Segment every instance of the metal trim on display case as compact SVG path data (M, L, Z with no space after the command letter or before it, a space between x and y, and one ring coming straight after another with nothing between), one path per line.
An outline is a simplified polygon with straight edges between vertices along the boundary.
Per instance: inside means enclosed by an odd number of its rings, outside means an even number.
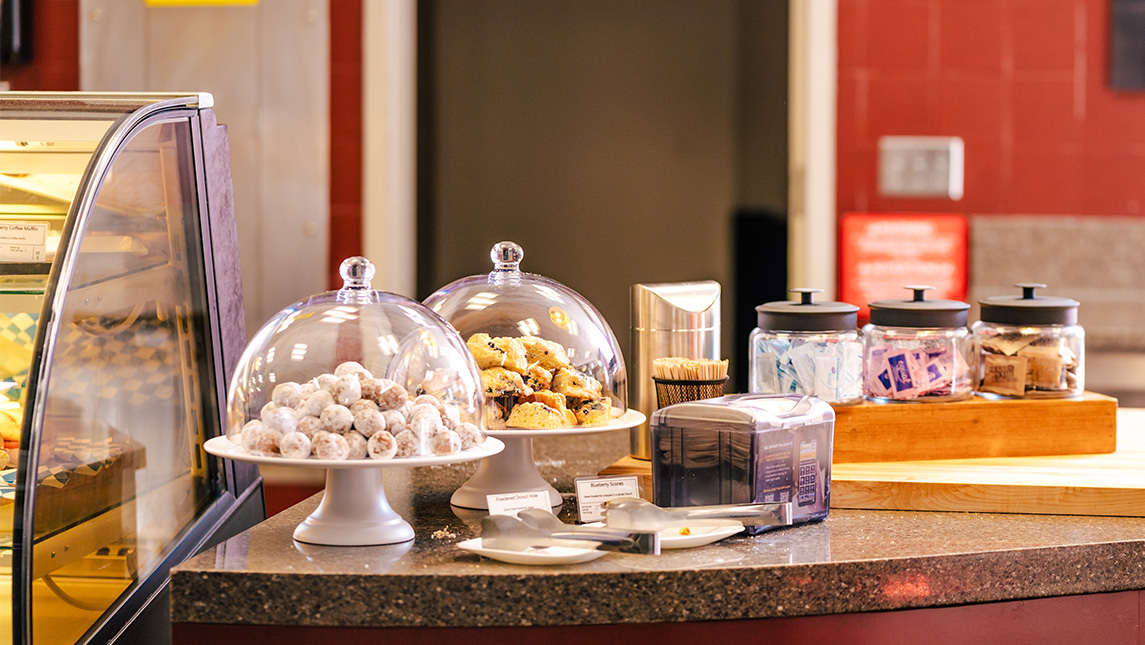
M67 293L59 287L69 285L75 273L78 253L70 242L81 237L87 229L99 190L118 154L136 133L160 120L187 119L191 125L192 137L202 142L200 108L211 106L210 95L171 94L171 98L157 101L135 95L69 94L70 101L48 101L49 93L19 93L0 97L0 109L58 109L62 106L89 112L113 112L135 108L112 124L96 148L79 184L81 189L72 203L61 233L59 253L48 277L42 321L37 330L34 347L40 359L32 363L27 379L28 400L33 402L22 429L16 502L13 531L13 642L26 644L32 640L30 623L33 558L33 530L36 497L35 481L27 476L39 461L39 438L43 430L46 389L41 386L50 375L60 321L56 313L62 310ZM213 459L208 484L219 496L170 544L174 547L158 562L155 571L165 571L203 547L211 537L208 531L201 539L180 544L179 540L209 527L214 528L225 522L237 492L244 499L257 489L258 477L243 492L229 490L226 481L220 481L217 463ZM114 638L126 628L130 620L110 622L118 614L138 615L165 586L168 577L153 575L135 580L87 631L82 640L103 642ZM198 217L203 249L202 288L208 310L218 304L216 279L209 272L214 251L209 226L210 214L205 185L205 162L197 148L192 144ZM220 325L208 316L209 356L215 366L223 366L223 351ZM209 386L217 398L225 386L212 370ZM223 429L223 406L217 403L209 407Z

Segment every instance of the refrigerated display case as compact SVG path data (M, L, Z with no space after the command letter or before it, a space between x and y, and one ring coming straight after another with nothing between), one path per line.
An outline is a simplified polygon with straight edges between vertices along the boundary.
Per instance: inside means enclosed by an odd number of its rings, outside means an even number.
M265 514L257 467L207 455L202 444L222 433L226 381L246 343L226 129L216 123L210 94L0 93L0 428L5 444L0 459L0 643L110 642L120 638L158 643L169 639L166 585L169 568L198 551L261 520Z

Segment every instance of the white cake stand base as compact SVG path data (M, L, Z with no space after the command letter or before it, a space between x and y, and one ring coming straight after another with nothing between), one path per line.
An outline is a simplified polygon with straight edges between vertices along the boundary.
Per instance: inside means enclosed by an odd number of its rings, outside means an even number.
M534 461L532 437L503 437L505 448L502 452L481 461L475 474L451 496L451 504L462 508L488 509L487 495L541 491L548 493L550 506L557 507L563 503L560 493L541 476Z
M294 540L310 544L338 546L372 546L402 543L414 539L413 527L393 510L385 495L381 469L328 469L326 477L326 486L320 505L293 531Z
M483 459L475 473L451 498L451 504L460 508L488 510L487 495L542 491L548 493L550 506L560 506L563 502L561 495L538 471L533 454L533 439L539 437L560 437L584 435L632 428L644 422L646 416L635 410L629 410L607 424L548 430L532 429L517 429L489 430L488 434L503 441L506 447L502 452Z

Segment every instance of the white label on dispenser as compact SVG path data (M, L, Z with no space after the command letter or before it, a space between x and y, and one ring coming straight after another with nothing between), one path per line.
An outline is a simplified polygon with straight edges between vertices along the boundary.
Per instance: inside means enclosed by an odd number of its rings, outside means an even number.
M639 476L623 476L621 477L600 477L578 478L574 480L577 501L578 517L581 522L593 522L603 519L604 515L602 506L608 500L624 497L640 497Z
M536 508L552 512L552 508L547 491L528 491L521 492L486 495L490 515L494 514L516 516L519 511L531 508Z
M48 228L48 223L32 222L5 222L0 224L0 261L13 262L44 262L46 257L46 248Z

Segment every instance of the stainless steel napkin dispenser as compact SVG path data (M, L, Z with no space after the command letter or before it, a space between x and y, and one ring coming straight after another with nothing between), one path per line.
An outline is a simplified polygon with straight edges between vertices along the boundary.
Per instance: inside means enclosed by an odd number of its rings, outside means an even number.
M631 353L633 369L629 387L629 402L649 419L658 407L653 379L653 359L674 356L693 359L720 359L720 332L721 285L714 280L676 283L636 284L631 287ZM630 430L630 451L632 456L641 459L652 459L650 426L647 422Z

